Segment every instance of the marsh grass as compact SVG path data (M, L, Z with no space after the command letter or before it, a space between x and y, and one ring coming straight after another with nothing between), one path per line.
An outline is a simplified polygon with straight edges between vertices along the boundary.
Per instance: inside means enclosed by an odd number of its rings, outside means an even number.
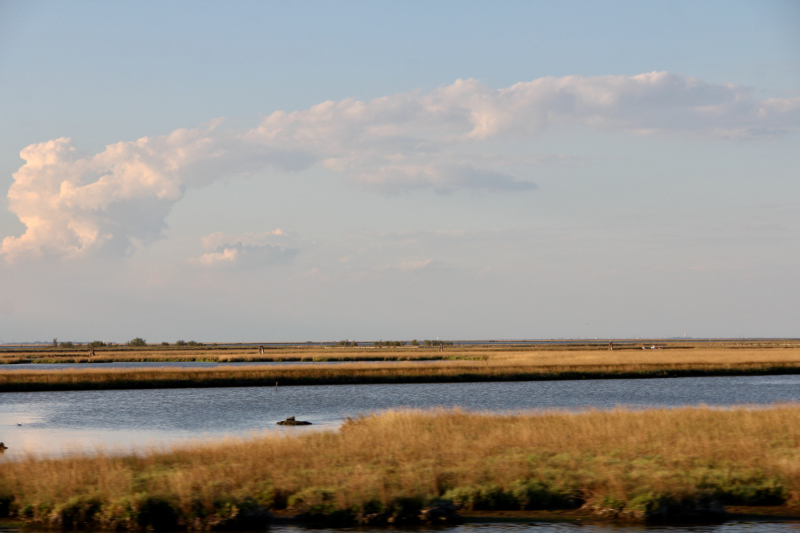
M790 404L763 408L738 408L725 410L706 408L521 413L498 415L449 410L400 410L348 420L339 431L291 432L139 450L130 455L98 454L50 458L31 456L16 459L0 458L0 499L9 514L33 521L63 524L66 519L111 524L142 523L140 514L154 505L176 523L187 524L234 507L323 509L326 513L389 508L403 502L421 502L448 497L468 509L558 508L588 502L588 506L643 508L665 499L712 498L730 505L777 505L797 496L800 485L800 405ZM76 508L92 516L74 518Z
M31 370L0 371L0 391L71 390L142 388L213 387L250 386L303 385L371 383L398 383L629 378L787 374L800 373L800 348L770 349L717 349L690 350L562 351L455 350L445 355L449 359L435 361L349 362L333 365L222 366L211 368L174 368ZM311 353L319 360L323 359L322 350Z

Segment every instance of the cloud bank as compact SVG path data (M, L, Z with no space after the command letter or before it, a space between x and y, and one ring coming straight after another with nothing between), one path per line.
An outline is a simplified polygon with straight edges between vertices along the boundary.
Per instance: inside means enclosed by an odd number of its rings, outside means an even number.
M22 236L4 238L0 251L10 262L27 255L75 258L100 253L123 255L161 237L170 208L192 187L200 187L221 178L261 171L270 166L276 173L299 172L316 165L341 173L351 182L389 192L425 188L440 190L524 191L534 189L536 184L504 172L501 158L475 157L483 141L494 138L533 138L555 124L577 124L600 130L626 131L635 134L675 133L740 139L784 134L800 128L800 98L757 100L752 89L731 84L714 84L676 74L657 72L633 76L547 77L495 90L476 80L460 80L425 94L416 92L392 95L365 102L352 99L321 103L303 111L272 113L253 129L231 130L218 121L193 129L179 129L168 135L109 145L98 155L81 154L67 137L29 146L20 153L26 162L16 173L8 194L9 207L28 228ZM253 251L243 242L210 252L209 261L229 261Z

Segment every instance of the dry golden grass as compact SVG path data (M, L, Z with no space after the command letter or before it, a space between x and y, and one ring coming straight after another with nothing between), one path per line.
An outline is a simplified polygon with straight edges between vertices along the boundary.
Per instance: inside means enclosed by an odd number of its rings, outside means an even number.
M38 349L22 349L0 352L0 365L4 363L31 362L70 363L137 362L188 362L192 361L211 362L251 362L296 361L310 362L324 360L396 360L441 358L441 354L432 349L418 349L410 347L395 349L384 348L296 347L283 347L265 350L265 354L259 354L257 347L243 347L221 348L206 347L188 348L171 348L161 349L157 347L137 348L121 347L96 348L94 357L89 356L89 348L67 349L45 347Z
M571 351L474 349L455 349L446 354L456 360L383 362L360 362L320 365L311 364L214 367L210 368L174 368L34 370L0 370L0 391L180 387L261 386L279 383L286 385L358 383L387 383L605 378L667 377L713 375L788 374L800 372L800 348L755 349L626 350L604 351L591 350Z
M712 492L731 502L756 501L765 495L782 499L800 490L800 406L792 404L763 408L710 409L706 408L594 411L579 413L547 412L500 415L447 411L393 411L348 422L340 431L276 434L139 451L131 455L77 455L59 459L28 457L17 460L0 459L0 495L13 495L18 513L35 513L36 509L52 510L68 501L95 501L111 510L121 502L146 497L161 498L184 510L250 498L263 506L281 506L289 495L327 492L336 508L356 508L372 500L387 504L405 497L424 499L452 494L454 488L495 486L507 491L520 482L537 482L555 492L578 494L587 499L629 501L643 494L689 495Z

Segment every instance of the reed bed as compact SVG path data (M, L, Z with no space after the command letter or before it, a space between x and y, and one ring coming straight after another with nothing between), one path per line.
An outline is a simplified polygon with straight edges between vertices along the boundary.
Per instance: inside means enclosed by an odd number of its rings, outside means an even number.
M621 352L572 351L568 352L524 351L489 351L482 357L477 356L478 350L452 353L453 360L389 362L360 362L329 365L222 366L211 368L175 368L30 370L0 371L0 391L73 390L149 388L212 387L339 384L378 383L399 383L597 379L788 374L800 373L800 348L732 350L719 349L697 350L644 350Z
M289 432L145 449L125 455L102 453L53 458L27 456L11 460L8 451L0 461L0 508L8 514L32 521L77 525L75 512L83 512L85 521L120 526L157 502L183 525L232 507L319 509L330 513L387 508L402 502L449 498L470 509L553 508L576 502L597 508L669 499L712 497L725 504L752 505L779 504L796 499L800 486L800 405L790 404L762 408L713 409L709 408L592 411L571 413L553 411L501 414L473 413L456 410L396 410L347 421L339 431Z

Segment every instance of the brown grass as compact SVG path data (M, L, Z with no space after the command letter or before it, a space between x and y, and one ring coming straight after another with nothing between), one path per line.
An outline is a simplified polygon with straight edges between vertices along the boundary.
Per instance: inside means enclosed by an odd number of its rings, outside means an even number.
M276 381L283 385L481 381L567 379L637 378L725 375L792 374L800 372L800 348L776 349L720 349L599 351L493 350L454 350L448 355L456 360L423 362L363 362L326 365L293 365L218 367L212 368L105 369L35 370L0 370L0 391L141 388L253 386L274 385Z
M554 492L576 494L591 501L631 501L642 495L685 495L714 493L730 502L758 503L758 494L784 499L800 491L800 406L792 404L765 408L739 408L728 410L701 408L595 411L581 413L545 412L501 415L446 411L394 411L351 421L340 431L274 434L140 451L131 455L77 455L59 459L28 457L17 460L0 459L0 495L13 495L18 513L52 510L69 501L95 501L109 509L145 496L161 498L184 510L249 498L268 507L282 507L291 494L329 494L329 503L338 508L355 508L373 500L387 504L405 497L424 499L451 494L456 488L493 486L508 491L521 482L537 482Z

